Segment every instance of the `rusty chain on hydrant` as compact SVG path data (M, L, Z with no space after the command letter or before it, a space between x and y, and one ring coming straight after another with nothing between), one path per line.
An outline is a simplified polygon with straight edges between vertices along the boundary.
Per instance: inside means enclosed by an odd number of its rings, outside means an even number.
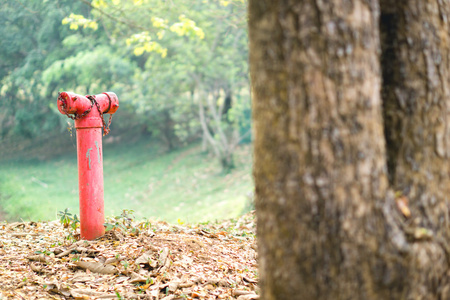
M107 110L108 111L103 112L101 111L100 106L96 99L95 100L95 96L89 95L84 96L91 101L91 106L87 109L81 114L73 113L73 115L67 112L65 113L67 117L73 120L77 120L82 118L89 114L93 106L95 105L100 115L102 121L103 127L103 136L109 135L110 131L110 127L112 120L113 114L110 114L109 119L107 125L104 119L104 113L108 113L110 109L111 105L111 101L110 96L106 93L102 93L105 94L108 98L109 102L109 106ZM58 94L58 100L61 94L61 93ZM63 109L65 109L64 106Z

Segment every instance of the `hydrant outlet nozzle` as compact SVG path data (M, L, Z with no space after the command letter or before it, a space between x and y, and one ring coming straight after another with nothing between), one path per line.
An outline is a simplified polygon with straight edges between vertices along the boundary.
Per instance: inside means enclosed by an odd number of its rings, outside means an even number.
M58 95L57 105L60 112L65 115L70 114L75 114L80 115L92 107L92 102L85 96L78 95L72 92L63 92ZM100 107L102 113L114 114L119 108L119 103L118 98L116 94L112 92L107 92L93 96L96 100Z

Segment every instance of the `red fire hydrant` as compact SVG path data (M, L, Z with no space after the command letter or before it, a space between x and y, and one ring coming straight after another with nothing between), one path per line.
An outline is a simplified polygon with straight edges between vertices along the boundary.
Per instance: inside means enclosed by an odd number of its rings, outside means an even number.
M105 230L104 225L104 198L103 175L102 138L102 131L104 131L105 135L109 133L109 127L112 115L116 112L119 107L118 98L115 94L111 92L100 94L93 96L83 96L70 92L63 92L59 94L57 102L59 111L70 118L75 120L75 124L77 140L77 153L79 180L80 231L82 239L92 240L104 234ZM111 115L108 124L105 123L103 116L106 112Z

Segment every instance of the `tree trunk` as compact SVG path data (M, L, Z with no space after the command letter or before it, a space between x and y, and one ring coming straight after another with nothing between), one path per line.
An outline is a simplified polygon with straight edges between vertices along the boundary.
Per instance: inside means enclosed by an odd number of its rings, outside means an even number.
M420 41L427 40L433 59L446 45L435 46L447 32L434 32L434 40L410 27L419 38L414 48L405 44L383 47L382 61L385 65L405 67L393 75L383 68L383 95L395 95L409 89L418 97L409 107L415 106L414 113L402 113L392 96L383 107L380 95L381 84L379 19L380 9L377 1L317 1L289 1L249 0L250 65L253 90L254 146L254 170L260 265L260 282L262 299L449 299L448 266L448 198L449 116L447 92L447 83L437 82L432 92L426 78L430 71L429 64L420 65L411 61L410 55L414 53L427 63ZM401 39L402 28L408 22L422 23L414 16L406 17L404 10L411 4L407 1L391 2L402 18L392 17L394 39L387 39L382 25L384 43L393 43ZM399 189L409 190L411 217L406 204L399 210L391 191ZM419 6L413 8L436 22L448 14L442 10L435 15ZM445 64L438 72L435 64L434 75L441 74L441 81L448 80L448 55L445 51ZM442 107L439 121L425 108ZM434 182L429 188L423 185L422 177ZM384 137L383 116L386 123L386 133L395 132ZM407 64L415 73L406 76ZM388 180L387 155L392 176ZM428 103L417 94L430 98ZM430 27L444 24L430 22ZM413 165L424 169L413 171ZM383 3L382 19L386 17ZM428 138L436 142L429 145ZM442 169L434 168L441 163Z
M161 137L167 147L167 151L171 151L175 149L180 143L179 139L176 134L175 131L175 122L174 122L170 113L168 109L164 109L161 113L163 118L162 122L160 125Z
M445 290L440 299L449 299L449 247L450 236L449 225L450 165L449 161L450 153L450 66L449 29L450 5L449 1L393 0L382 0L380 24L382 42L383 90L385 124L390 178L392 188L404 194L409 200L411 218L405 226L411 224L428 232L430 236L430 241L411 245L412 261L409 266L410 290L415 292L416 298L422 293L428 295L430 299L436 298L440 290Z
M228 174L229 173L236 167L234 162L234 158L233 151L228 149L225 149L224 153L221 153L220 161L221 163L222 171L224 174Z

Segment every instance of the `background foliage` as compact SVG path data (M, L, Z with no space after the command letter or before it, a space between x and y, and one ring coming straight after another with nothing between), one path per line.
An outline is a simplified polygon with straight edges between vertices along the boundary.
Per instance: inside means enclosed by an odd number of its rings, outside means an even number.
M211 135L210 146L220 145L224 148L231 148L250 128L250 97L248 77L245 5L244 1L189 1L185 0L171 1L151 0L143 1L96 0L92 1L34 0L23 2L2 0L0 14L1 39L0 53L1 69L0 138L19 136L34 138L59 130L65 126L54 106L58 91L69 90L82 94L94 94L109 90L116 92L129 113L138 116L123 126L142 125L143 130L161 139L170 151L203 136ZM215 151L219 155L228 150Z

